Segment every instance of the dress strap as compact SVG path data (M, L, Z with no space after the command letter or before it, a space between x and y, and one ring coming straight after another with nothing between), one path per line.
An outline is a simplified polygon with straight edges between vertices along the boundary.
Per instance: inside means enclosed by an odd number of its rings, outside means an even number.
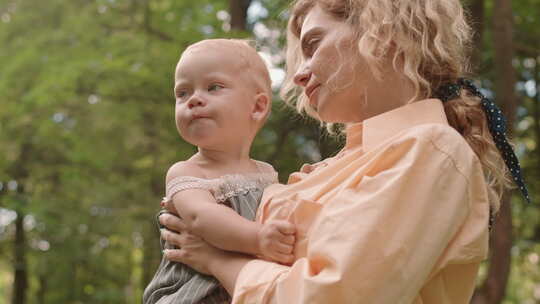
M255 160L254 162L255 162L258 172L259 173L263 174L264 172L265 174L264 170L261 165L259 161Z
M167 183L166 188L166 195L164 199L166 201L170 201L176 193L186 190L191 189L201 189L208 190L212 192L216 189L215 180L211 180L194 177L188 176L180 176L173 179Z

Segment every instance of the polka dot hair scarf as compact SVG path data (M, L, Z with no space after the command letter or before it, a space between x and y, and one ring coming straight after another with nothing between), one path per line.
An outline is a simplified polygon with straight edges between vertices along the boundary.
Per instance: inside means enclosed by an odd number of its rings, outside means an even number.
M519 162L515 153L508 141L506 137L506 120L502 112L494 102L484 96L470 79L459 78L456 83L451 83L443 85L435 92L434 96L444 102L458 98L461 90L465 89L473 95L480 98L482 107L486 115L489 129L495 143L503 158L505 163L509 170L515 183L519 188L526 201L530 204L530 197L521 173L521 168ZM490 216L490 227L492 226L493 216Z

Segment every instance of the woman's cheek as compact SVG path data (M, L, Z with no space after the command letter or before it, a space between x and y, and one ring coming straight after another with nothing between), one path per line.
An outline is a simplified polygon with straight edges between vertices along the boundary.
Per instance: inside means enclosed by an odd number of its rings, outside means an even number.
M330 47L322 48L316 52L317 56L313 58L312 69L313 73L319 76L320 81L325 83L330 82L339 74L345 65L342 59L342 55L340 54L335 46Z

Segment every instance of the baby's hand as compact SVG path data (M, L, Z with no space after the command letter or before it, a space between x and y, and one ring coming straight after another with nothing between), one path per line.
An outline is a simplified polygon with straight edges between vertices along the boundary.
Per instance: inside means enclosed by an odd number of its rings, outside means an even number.
M275 261L286 264L292 263L294 259L293 251L295 240L295 234L296 230L294 225L287 221L281 220L277 220L273 221L269 221L262 226L258 233L258 239L259 251L263 257Z

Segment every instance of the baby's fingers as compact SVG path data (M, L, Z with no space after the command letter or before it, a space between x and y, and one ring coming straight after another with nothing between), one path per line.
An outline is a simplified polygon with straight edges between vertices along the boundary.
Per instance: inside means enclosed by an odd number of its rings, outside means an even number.
M272 255L272 259L280 263L286 264L290 264L294 261L294 257L292 254L288 254L276 253Z
M291 245L286 244L282 243L276 243L274 249L279 253L287 254L291 254L293 251L293 246Z
M288 234L286 235L295 234L296 230L295 225L287 221L276 221L275 224L278 230L283 234Z
M290 235L286 235L282 236L281 241L281 242L285 244L294 245L295 241L295 235L293 234L288 234Z

